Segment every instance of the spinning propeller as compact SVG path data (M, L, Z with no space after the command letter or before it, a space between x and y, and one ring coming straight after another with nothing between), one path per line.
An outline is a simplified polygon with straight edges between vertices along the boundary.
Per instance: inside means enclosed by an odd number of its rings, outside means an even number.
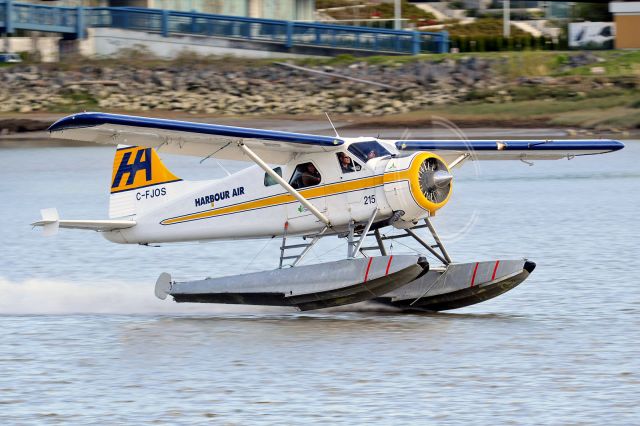
M436 157L430 157L425 159L422 163L418 172L419 185L421 191L429 201L438 204L446 200L451 191L451 184L453 177L444 163Z

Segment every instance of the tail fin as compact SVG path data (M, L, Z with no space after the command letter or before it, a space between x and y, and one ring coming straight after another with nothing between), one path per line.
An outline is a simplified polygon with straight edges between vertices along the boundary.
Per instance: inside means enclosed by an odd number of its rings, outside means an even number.
M109 212L109 218L129 216L138 214L142 211L155 206L160 202L164 202L167 195L167 184L183 181L167 169L160 159L155 149L143 147L118 145L114 159L110 193Z

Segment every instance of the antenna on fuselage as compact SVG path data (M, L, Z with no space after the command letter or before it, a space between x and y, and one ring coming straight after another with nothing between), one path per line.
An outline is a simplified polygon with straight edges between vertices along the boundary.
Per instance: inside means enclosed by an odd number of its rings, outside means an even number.
M336 137L340 138L340 137L334 125L327 112L325 112L325 114L334 131L336 135Z
M227 176L231 176L231 173L213 156L217 153L221 151L230 145L232 143L231 141L226 144L212 153L201 159L199 163L201 164L206 160L210 158L214 158L213 159L224 172L225 172Z

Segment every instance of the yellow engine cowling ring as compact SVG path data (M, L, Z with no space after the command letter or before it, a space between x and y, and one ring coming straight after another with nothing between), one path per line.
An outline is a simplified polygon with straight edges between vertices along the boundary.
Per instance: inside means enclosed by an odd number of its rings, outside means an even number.
M406 221L414 221L425 217L427 213L433 215L448 202L452 192L452 182L449 183L449 189L445 199L439 200L431 200L422 190L420 179L420 169L423 163L432 164L437 164L439 169L451 173L445 161L438 155L428 152L419 152L407 157L393 158L386 165L383 182L387 202L394 211L402 210L406 214L401 218Z

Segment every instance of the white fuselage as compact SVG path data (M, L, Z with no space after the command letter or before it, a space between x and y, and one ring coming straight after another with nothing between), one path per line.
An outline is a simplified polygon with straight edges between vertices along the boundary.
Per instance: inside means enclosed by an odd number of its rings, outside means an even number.
M130 193L131 202L137 203L134 227L103 233L108 240L121 243L153 243L203 240L260 238L282 235L288 223L288 234L311 234L322 230L325 225L316 216L306 209L281 186L275 183L266 186L265 172L256 165L218 180L192 182L186 181L174 182ZM359 166L359 170L343 172L336 152L300 154L280 168L285 181L290 182L295 171L301 164L312 163L320 174L321 179L318 184L296 189L328 218L333 229L347 228L350 222L366 222L377 209L376 221L390 217L394 213L385 196L383 176L392 156L386 156L360 161L344 149L344 153L350 155ZM160 195L149 198L148 190Z

